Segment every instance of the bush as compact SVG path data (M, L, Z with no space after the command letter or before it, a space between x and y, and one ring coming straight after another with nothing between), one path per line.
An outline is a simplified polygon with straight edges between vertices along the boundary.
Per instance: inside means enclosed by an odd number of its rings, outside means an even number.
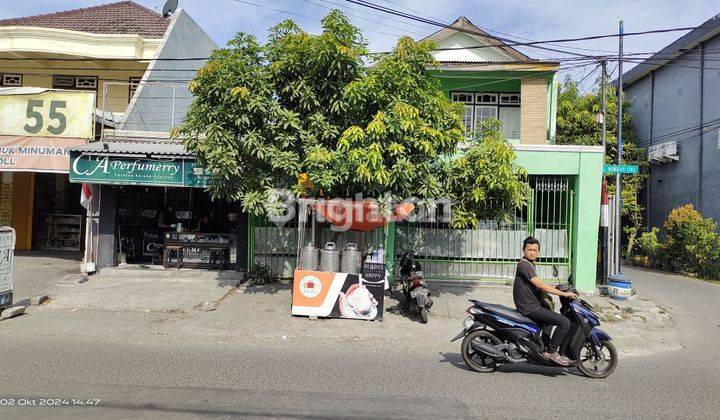
M659 229L654 226L650 232L643 232L636 240L634 250L634 261L637 263L648 266L661 264L663 256L663 245L659 240L657 236Z
M672 210L664 224L666 236L664 247L664 252L667 262L674 271L695 274L701 277L716 279L720 277L720 238L717 233L717 224L710 218L704 218L690 203Z

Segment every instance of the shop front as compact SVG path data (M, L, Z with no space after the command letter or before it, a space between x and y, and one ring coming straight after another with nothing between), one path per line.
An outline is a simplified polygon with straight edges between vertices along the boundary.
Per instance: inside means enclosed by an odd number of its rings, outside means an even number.
M93 143L70 149L70 182L78 184L83 183L90 186L91 203L89 209L98 226L88 253L96 269L126 264L155 265L171 268L191 268L221 270L243 270L247 259L246 239L246 217L240 212L238 204L212 199L205 189L209 176L179 142L168 141L125 139Z
M0 226L13 226L17 235L16 250L46 250L81 251L84 241L84 210L79 202L80 186L69 183L69 157L68 148L85 144L93 137L94 94L87 92L53 90L38 88L0 88L0 171L2 175L0 185Z

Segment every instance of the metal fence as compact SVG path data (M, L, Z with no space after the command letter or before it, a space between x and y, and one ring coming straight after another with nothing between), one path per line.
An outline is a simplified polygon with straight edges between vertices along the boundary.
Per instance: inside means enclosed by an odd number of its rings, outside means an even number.
M276 278L292 278L296 266L298 247L306 244L298 244L298 235L306 241L314 237L311 226L304 228L302 233L298 229L297 219L280 226L263 219L251 218L249 232L249 254L251 267L258 263L268 265L271 269L272 276ZM321 247L328 242L335 242L337 249L344 249L348 243L356 243L361 250L367 245L377 248L384 240L384 229L377 229L367 232L346 231L342 232L334 231L326 227L319 232L319 238L312 242Z
M532 192L528 205L514 210L514 214L504 220L484 220L474 229L453 229L445 222L404 222L395 224L394 247L385 246L389 250L393 248L396 262L406 250L414 250L422 265L425 276L429 279L443 279L489 281L507 281L514 277L515 265L522 254L522 241L531 234L541 241L541 254L537 265L540 278L553 280L552 267L557 266L560 281L566 281L572 270L573 190L571 177L535 176L529 179ZM260 262L270 266L273 277L291 278L295 269L298 246L298 229L296 220L281 226L256 218L251 218L248 237L250 265ZM385 232L381 229L365 232L337 232L325 227L321 232L317 245L333 240L340 250L349 242L376 247L385 239ZM313 235L309 226L300 237L308 238ZM489 206L503 206L503 203L488 203Z
M414 250L422 265L425 276L429 279L477 280L484 281L505 281L513 278L517 260L522 254L522 242L529 235L535 236L541 243L541 255L538 261L538 274L545 279L553 279L552 266L557 266L560 280L566 281L572 270L571 255L573 212L573 193L570 177L530 177L532 192L528 205L518 209L505 220L484 220L474 229L454 229L442 222L422 223L403 222L397 225L395 236L396 258L409 249ZM488 206L504 206L504 204L489 202Z

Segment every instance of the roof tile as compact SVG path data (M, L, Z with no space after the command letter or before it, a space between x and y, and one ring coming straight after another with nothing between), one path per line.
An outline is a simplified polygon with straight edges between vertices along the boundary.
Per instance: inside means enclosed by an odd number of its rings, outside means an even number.
M169 25L169 20L158 13L131 1L121 1L108 4L53 13L24 17L0 20L0 26L30 26L63 29L102 34L136 34L151 38L162 38Z

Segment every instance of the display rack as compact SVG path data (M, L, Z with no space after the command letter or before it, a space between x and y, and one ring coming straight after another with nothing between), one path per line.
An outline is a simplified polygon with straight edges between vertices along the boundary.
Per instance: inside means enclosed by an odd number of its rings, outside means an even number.
M42 219L44 222L44 228L47 229L45 237L46 241L41 247L46 250L57 250L80 251L81 247L82 231L82 215L64 214L45 214Z

